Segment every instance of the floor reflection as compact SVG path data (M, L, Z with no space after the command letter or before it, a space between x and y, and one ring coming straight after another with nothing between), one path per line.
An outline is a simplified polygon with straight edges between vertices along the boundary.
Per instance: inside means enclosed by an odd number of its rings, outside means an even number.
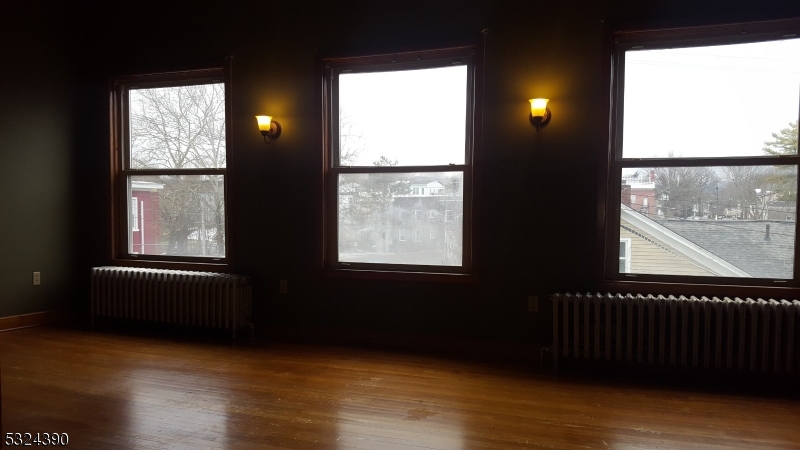
M184 370L142 369L134 369L124 375L127 397L127 434L137 440L140 447L158 447L166 449L193 448L225 448L227 439L227 423L229 398L227 380L221 377L210 376L206 373L199 374Z
M429 395L425 400L407 398L408 391L397 390L398 385L413 385L413 381L396 380L392 381L374 378L361 383L350 383L345 388L336 413L336 443L338 449L367 448L389 449L394 448L418 448L457 449L466 448L463 435L463 427L460 413L452 407L432 403Z

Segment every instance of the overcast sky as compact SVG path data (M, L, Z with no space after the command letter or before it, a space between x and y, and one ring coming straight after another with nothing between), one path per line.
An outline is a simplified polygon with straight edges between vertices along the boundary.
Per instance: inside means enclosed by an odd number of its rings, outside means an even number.
M623 151L626 158L666 157L671 151L677 156L742 156L761 155L764 142L772 139L771 135L798 119L800 108L800 38L772 42L660 50L639 50L626 52ZM340 110L353 127L353 133L362 135L363 150L358 165L370 165L384 155L402 165L464 163L467 67L463 66L441 68L409 71L340 74Z
M346 120L353 125L353 133L362 135L365 151L360 155L358 165L371 165L382 156L398 161L398 165L463 164L465 152L467 66L462 66L406 71L341 74L339 78L339 90L340 108Z
M763 142L773 140L771 135L798 119L800 108L800 38L772 42L678 49L627 51L625 64L625 95L623 155L628 158L666 157L671 150L677 156L739 156L762 155Z

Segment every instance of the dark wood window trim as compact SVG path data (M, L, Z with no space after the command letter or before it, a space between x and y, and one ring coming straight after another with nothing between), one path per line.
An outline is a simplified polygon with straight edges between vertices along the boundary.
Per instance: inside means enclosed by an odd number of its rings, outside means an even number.
M217 67L139 74L116 77L110 81L110 192L111 230L109 264L124 266L186 270L227 272L231 271L232 252L231 231L232 202L229 195L231 158L231 119L232 115L231 72L231 59L227 58L225 62ZM226 167L213 169L185 169L169 170L147 169L129 169L128 138L127 122L128 117L126 96L129 88L145 86L154 88L223 82L225 89ZM191 175L222 175L224 179L225 217L225 257L219 258L182 256L150 255L132 255L128 250L127 213L127 177L131 175L157 175L165 173Z
M800 35L800 18L781 20L684 28L652 29L619 29L610 31L605 47L608 57L604 59L605 85L609 87L608 101L603 108L608 111L607 133L608 143L603 146L598 183L597 221L598 255L597 273L598 285L602 291L627 293L784 298L800 298L800 246L796 247L793 278L785 280L719 277L676 276L618 273L618 258L620 183L622 167L679 166L774 165L776 157L755 156L751 157L623 160L616 153L622 150L616 139L621 139L622 89L624 80L619 75L622 69L621 57L627 49L640 46L647 48L667 48L697 45L716 45L744 43L783 39ZM781 164L800 164L800 156L781 156ZM795 224L797 234L800 221Z
M320 275L326 278L380 279L431 282L458 283L473 283L477 281L478 256L476 246L478 207L475 194L480 181L480 150L482 139L483 65L483 44L471 44L431 50L409 51L361 56L335 57L324 57L317 61L321 79L323 156L321 222L322 239L320 265ZM383 167L379 170L369 167L335 167L335 152L338 148L338 101L335 96L333 79L343 70L372 72L439 67L446 67L455 61L468 66L468 86L467 107L468 111L466 156L464 165L432 166L405 166ZM339 173L371 173L379 172L464 172L464 190L463 267L456 268L435 266L341 263L337 262L337 196L336 181Z

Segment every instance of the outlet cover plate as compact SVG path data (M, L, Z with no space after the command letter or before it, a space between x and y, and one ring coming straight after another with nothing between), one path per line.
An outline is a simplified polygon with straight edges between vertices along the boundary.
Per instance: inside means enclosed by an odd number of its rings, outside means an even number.
M528 297L528 311L531 312L538 312L539 308L539 300L538 296L530 295Z

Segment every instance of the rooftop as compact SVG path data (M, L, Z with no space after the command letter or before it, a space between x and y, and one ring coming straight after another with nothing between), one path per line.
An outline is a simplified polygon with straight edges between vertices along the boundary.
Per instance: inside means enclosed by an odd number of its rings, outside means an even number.
M755 277L787 279L793 277L793 268L795 233L795 223L790 221L764 220L696 220L674 219L655 219L657 223L741 269ZM768 241L766 238L767 224L770 229Z

